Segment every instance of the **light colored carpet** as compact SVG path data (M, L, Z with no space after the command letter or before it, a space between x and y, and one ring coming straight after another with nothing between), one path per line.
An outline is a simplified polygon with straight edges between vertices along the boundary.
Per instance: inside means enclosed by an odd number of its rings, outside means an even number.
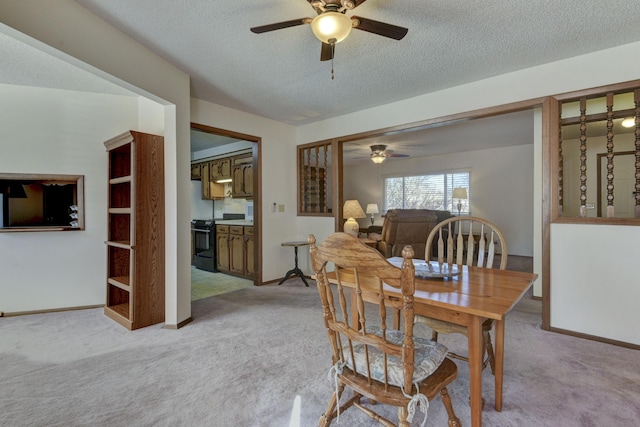
M100 309L0 318L0 426L16 426L287 426L295 395L302 396L302 426L314 426L325 407L331 392L331 383L326 379L330 361L317 290L296 279L282 284L246 288L193 302L193 322L179 330L168 330L159 325L129 332L105 316ZM540 303L527 299L507 319L503 412L493 410L493 376L485 370L483 384L486 403L483 419L486 426L631 426L640 424L640 358L636 351L540 330ZM468 366L458 361L459 377L449 389L458 416L466 427L470 424L468 400ZM378 425L360 412L352 409L341 415L341 426L356 427ZM446 414L439 399L435 399L429 411L428 426L446 426ZM455 351L464 351L465 337L454 337L443 342ZM383 407L385 413L395 420L395 409Z

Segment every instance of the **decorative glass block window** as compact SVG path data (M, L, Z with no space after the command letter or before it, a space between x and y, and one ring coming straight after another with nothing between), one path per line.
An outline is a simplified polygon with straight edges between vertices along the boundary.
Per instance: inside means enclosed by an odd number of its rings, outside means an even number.
M557 189L555 205L557 218L640 218L640 89L629 88L626 84L606 88L580 92L576 95L559 97L557 149L557 179L554 183Z
M323 142L310 144L298 147L298 215L332 216L332 203L331 198L332 180L333 148L331 142Z

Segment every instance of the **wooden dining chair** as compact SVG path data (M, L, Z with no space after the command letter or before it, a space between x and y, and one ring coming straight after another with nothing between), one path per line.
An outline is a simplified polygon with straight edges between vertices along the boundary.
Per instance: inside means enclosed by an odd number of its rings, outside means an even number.
M331 363L330 376L334 389L325 413L319 418L319 426L328 426L348 408L356 407L384 426L395 426L393 422L375 412L372 407L375 402L398 407L398 426L410 426L415 410L419 408L426 414L428 402L440 394L447 412L450 427L461 426L454 412L447 387L457 376L457 366L446 357L447 348L431 340L413 336L415 272L412 260L414 253L410 245L403 249L404 262L401 269L392 265L376 250L367 246L356 238L346 233L334 233L318 245L314 236L309 236L311 261L322 305L324 321L331 348ZM388 327L388 320L394 309L399 310L404 320L402 329L398 330ZM346 386L354 391L354 395L341 404L340 399ZM335 278L336 285L330 284L328 274ZM333 271L327 272L327 265L333 266ZM368 398L369 402L366 407L363 398ZM395 287L395 293L388 292Z
M443 263L491 268L506 269L508 255L506 242L503 234L494 224L482 218L471 216L463 216L461 217L452 217L441 222L432 230L427 239L425 250L425 261L429 262L436 259L439 263ZM432 331L432 339L437 342L438 334L445 334L458 333L467 336L467 327L432 318L416 315L415 322L426 324ZM483 340L486 356L483 362L483 369L489 364L494 375L495 373L495 358L490 333L495 323L493 319L488 319L483 322ZM449 356L468 362L468 357L449 352ZM436 240L437 254L431 254ZM499 253L499 263L496 257Z

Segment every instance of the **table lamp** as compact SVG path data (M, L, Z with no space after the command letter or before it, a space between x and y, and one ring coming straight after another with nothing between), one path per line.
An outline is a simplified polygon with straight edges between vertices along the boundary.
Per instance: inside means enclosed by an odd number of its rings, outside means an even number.
M358 237L359 229L359 225L355 218L365 218L366 216L361 206L357 200L346 200L343 209L343 217L348 219L347 220L344 225L344 232L353 235L354 237Z
M378 205L374 203L369 203L371 204L367 204L366 210L366 214L370 214L371 216L371 225L375 224L374 223L374 214L375 214L379 213L378 206Z
M462 206L461 199L467 199L467 192L466 188L454 188L452 198L458 198L457 208L458 212L458 216L460 216L461 208Z

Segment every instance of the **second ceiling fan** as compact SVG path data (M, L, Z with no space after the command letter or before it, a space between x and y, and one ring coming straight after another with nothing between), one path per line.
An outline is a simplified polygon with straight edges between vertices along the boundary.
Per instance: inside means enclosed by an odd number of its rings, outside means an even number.
M310 24L314 35L322 42L321 53L321 61L331 60L334 56L335 44L340 42L348 36L352 28L376 34L397 40L401 40L407 33L409 29L357 16L346 17L346 11L355 9L367 0L306 0L314 9L318 15L314 18L307 17L265 25L250 28L253 33L258 34L296 26Z
M372 152L370 158L374 164L378 164L382 163L388 157L410 157L406 154L397 154L392 151L394 150L387 150L387 145L371 145L370 148Z

